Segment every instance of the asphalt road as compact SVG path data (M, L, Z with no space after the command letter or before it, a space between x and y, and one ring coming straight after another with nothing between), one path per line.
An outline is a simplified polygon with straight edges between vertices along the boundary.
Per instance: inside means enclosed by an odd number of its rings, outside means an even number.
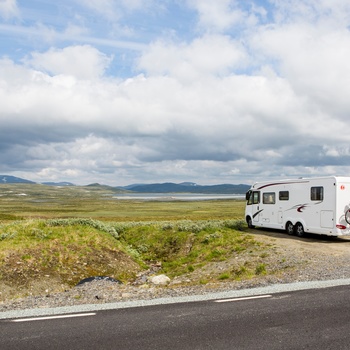
M47 316L43 319L32 318L0 320L0 350L33 349L128 349L132 350L159 349L202 349L270 349L350 349L350 285L327 288L298 291L251 297L149 306L76 314L56 316Z

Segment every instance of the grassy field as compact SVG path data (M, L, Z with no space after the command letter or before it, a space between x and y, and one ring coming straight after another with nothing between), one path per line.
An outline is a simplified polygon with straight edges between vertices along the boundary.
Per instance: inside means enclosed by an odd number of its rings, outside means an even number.
M14 185L0 185L0 221L24 219L29 218L90 218L111 221L139 221L162 220L181 220L185 219L196 220L219 219L239 219L244 217L244 202L239 200L180 201L154 201L114 199L115 192L102 186L70 187L58 187L39 185L30 185L16 184Z
M60 188L40 185L1 185L0 190L0 291L0 300L31 294L41 294L48 289L52 291L63 290L72 286L86 277L104 275L126 282L132 281L138 272L147 269L149 265L156 262L162 265L161 273L165 273L172 278L190 274L192 283L204 283L216 281L250 278L270 272L264 262L268 248L255 240L246 230L246 225L243 220L244 202L237 200L180 201L134 201L114 199L111 189L98 186L94 187L64 187ZM225 270L214 271L204 277L198 273L204 266L231 260L235 261Z

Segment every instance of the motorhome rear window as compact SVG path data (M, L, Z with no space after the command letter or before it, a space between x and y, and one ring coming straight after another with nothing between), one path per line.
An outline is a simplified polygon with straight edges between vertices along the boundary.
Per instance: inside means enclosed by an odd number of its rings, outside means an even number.
M324 190L323 192L323 187L311 187L311 200L317 201L321 201L323 200L323 196Z
M267 193L263 193L263 203L266 204L275 204L275 193L273 192L269 192Z
M289 191L280 191L279 194L279 200L289 200Z

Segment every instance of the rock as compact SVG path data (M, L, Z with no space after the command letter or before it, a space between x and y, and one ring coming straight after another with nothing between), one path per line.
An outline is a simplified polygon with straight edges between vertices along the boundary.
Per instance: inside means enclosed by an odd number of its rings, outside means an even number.
M113 278L106 276L95 276L93 277L89 277L82 280L77 284L77 286L90 282L94 281L98 281L102 280L116 283L121 284L122 284L122 282Z
M170 283L170 278L163 274L161 275L153 276L148 279L150 283L157 285L166 285Z
M133 295L130 293L122 293L121 296L123 299L126 299L131 297Z

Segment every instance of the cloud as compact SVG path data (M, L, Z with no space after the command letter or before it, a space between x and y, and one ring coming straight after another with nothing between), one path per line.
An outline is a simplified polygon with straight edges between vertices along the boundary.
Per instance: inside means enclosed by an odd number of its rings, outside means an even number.
M238 42L233 40L226 36L218 35L207 35L194 39L190 44L181 43L158 41L149 46L148 50L145 50L138 63L138 68L145 71L151 75L168 75L180 80L195 81L209 75L223 75L228 73L232 70L241 68L245 65L244 60L247 56L243 46Z
M349 19L349 14L350 5L347 0L335 0L331 2L324 0L298 0L288 1L272 0L271 2L274 7L274 19L277 23L296 22L303 21L310 23L314 23L322 19L326 19L335 25L343 25L347 23Z
M21 149L21 156L13 166L38 169L38 176L58 176L59 172L81 179L89 173L102 178L111 173L117 174L131 180L136 180L138 172L151 181L152 175L161 177L174 176L197 176L205 179L238 177L245 173L270 176L279 169L288 169L293 166L336 165L336 152L325 151L323 138L332 139L329 131L344 127L335 120L329 125L331 117L320 113L314 115L314 102L299 96L289 81L267 70L258 75L226 74L241 60L223 61L222 65L212 65L209 57L199 66L195 53L198 47L210 47L212 37L206 37L200 42L183 48L173 60L164 59L164 65L155 72L147 70L147 76L141 75L124 80L112 79L102 75L109 61L103 54L88 46L68 47L62 50L51 49L45 53L32 55L32 59L26 61L27 67L5 60L1 64L3 78L0 91L1 101L6 101L0 108L0 115L6 118L1 131L2 148L8 150L2 156L5 162ZM188 64L195 72L197 79L184 79L185 74L180 74L177 65L181 65L182 58L190 49ZM223 36L216 41L217 46L223 45L230 52L231 42ZM151 62L150 53L146 52L140 62ZM170 51L167 46L149 50L156 56L157 50ZM83 62L80 68L76 68L76 62ZM267 167L271 170L267 172L261 170ZM190 170L195 165L199 170ZM13 149L14 138L17 146ZM204 168L207 175L203 177Z
M40 71L47 72L52 75L69 75L81 79L94 79L103 75L111 61L111 59L96 49L88 45L71 46L61 49L56 49L52 48L48 51L44 53L34 52L32 53L30 58L25 59L26 64Z
M124 60L113 47L126 48L115 40L90 35L93 29L63 24L60 30L46 26L56 44L42 49L32 50L19 60L3 57L0 61L0 160L4 170L11 169L34 181L63 180L81 183L98 182L117 184L164 181L196 181L201 183L234 182L253 182L261 178L335 174L347 174L349 170L349 138L347 128L350 103L347 94L349 85L350 69L348 63L350 38L347 2L338 0L331 5L326 1L271 1L268 6L232 1L213 2L193 0L186 2L197 14L197 24L190 36L166 35L168 28L155 35L149 44L128 43L136 51L128 74L124 77L110 69ZM131 13L142 12L143 0L129 2L105 1L106 8L97 9L99 2L79 1L84 7L96 10L96 16L120 23ZM68 43L62 38L69 32L73 36ZM101 13L109 8L114 13ZM24 34L24 27L15 27ZM82 44L72 44L73 40Z
M236 1L228 0L222 0L219 2L215 2L208 0L188 0L189 5L198 11L199 20L198 24L200 28L204 28L209 31L220 32L224 31L230 28L235 25L239 24L247 18L246 13L240 9Z
M0 16L6 20L12 19L13 18L17 18L20 16L20 12L18 7L17 4L16 0L0 0Z
M271 80L261 77L230 76L226 77L216 76L216 69L209 69L209 73L196 83L180 82L176 76L139 76L125 81L111 80L100 77L93 85L83 77L67 75L60 70L58 75L53 76L7 62L8 81L6 89L2 89L2 99L8 102L2 108L1 115L14 118L1 132L1 140L6 140L6 135L16 136L17 143L27 147L26 156L42 166L45 158L47 163L59 163L63 169L62 159L71 159L70 166L80 164L97 172L101 169L116 168L152 168L151 164L160 164L183 161L187 164L200 164L206 161L228 163L245 159L258 160L262 157L271 156L271 147L280 148L279 142L285 144L285 134L278 135L283 126L293 131L293 121L280 121L280 111L293 110L295 97L286 82L278 78ZM260 131L252 142L251 135L255 129ZM69 49L59 53L70 57ZM82 163L86 153L86 163ZM100 164L103 160L108 166ZM21 79L13 80L17 76ZM76 157L79 161L73 162Z
M305 21L278 24L274 26L267 26L251 37L251 46L259 60L263 58L266 64L273 62L275 71L289 83L299 100L307 102L298 126L309 138L312 134L319 139L332 137L345 142L347 137L343 132L347 118L350 102L346 95L349 84L350 69L347 63L350 52L350 36L347 28L339 25L329 26L328 13L324 16L322 8L315 23L311 24ZM333 126L334 135L329 134L329 125Z
M121 49L136 51L143 51L146 47L145 43L135 41L121 40L96 36L82 35L87 32L84 28L80 27L67 26L63 32L58 31L39 23L39 24L30 27L26 26L0 24L0 31L6 33L12 34L27 38L30 37L31 41L36 41L38 39L43 43L52 45L56 42L60 44L64 43L79 42L94 45L97 47Z
M165 6L155 0L90 0L74 0L79 4L99 14L104 18L112 22L117 22L121 20L124 16L131 12L136 12L141 10L144 12L150 10L154 12Z
M120 12L119 7L121 6L118 6L119 1L109 0L74 0L78 3L101 15L106 19L110 21L115 21L119 19L121 15Z

